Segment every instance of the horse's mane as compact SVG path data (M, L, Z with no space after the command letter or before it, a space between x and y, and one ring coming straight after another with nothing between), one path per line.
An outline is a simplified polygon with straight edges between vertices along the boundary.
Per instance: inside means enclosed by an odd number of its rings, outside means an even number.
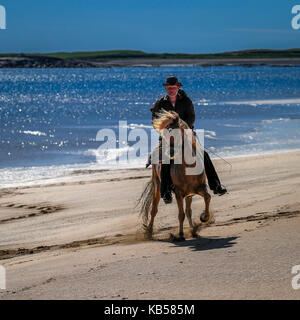
M161 131L167 127L170 124L176 120L180 121L179 122L179 126L184 129L188 129L189 127L185 121L183 121L175 111L167 111L163 109L162 110L156 113L156 117L153 121L153 127L160 132Z

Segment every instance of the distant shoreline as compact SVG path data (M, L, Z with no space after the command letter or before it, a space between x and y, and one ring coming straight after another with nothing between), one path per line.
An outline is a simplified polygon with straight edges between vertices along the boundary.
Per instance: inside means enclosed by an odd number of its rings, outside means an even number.
M36 53L6 53L0 54L0 68L102 68L125 67L153 67L176 66L201 66L205 67L212 66L300 66L300 49L277 50L259 49L235 51L231 52L202 54L174 53L151 53L135 50L122 50L102 51L80 52Z
M131 67L156 67L179 66L200 66L204 67L215 66L244 66L248 67L259 66L287 67L300 66L300 58L283 58L247 59L240 59L236 58L228 59L170 59L136 58L111 59L99 60L87 59L83 60L77 59L60 59L38 56L40 57L0 57L0 69L3 68L98 68Z

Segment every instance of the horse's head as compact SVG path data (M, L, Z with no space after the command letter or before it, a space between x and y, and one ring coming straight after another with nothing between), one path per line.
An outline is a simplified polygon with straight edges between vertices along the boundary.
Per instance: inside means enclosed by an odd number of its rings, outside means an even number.
M179 157L182 153L183 142L184 140L185 129L189 129L189 127L179 116L177 112L171 111L167 111L163 110L157 114L157 118L153 120L153 125L155 129L159 131L163 139L168 146L169 144L172 151L170 152L175 155L170 158L174 159L174 156Z
M160 132L164 130L164 129L168 129L170 131L173 129L187 129L189 128L187 124L183 121L175 111L167 111L163 109L163 110L158 113L157 114L157 118L153 120L153 124L154 128Z

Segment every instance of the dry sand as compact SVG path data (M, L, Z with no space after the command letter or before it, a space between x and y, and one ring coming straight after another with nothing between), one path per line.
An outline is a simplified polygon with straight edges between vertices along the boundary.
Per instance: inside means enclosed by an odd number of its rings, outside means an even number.
M215 216L216 223L199 231L200 238L194 239L189 236L188 224L186 219L186 242L173 243L168 240L170 232L177 232L178 225L176 200L170 206L160 202L158 217L155 222L155 240L143 241L140 232L141 223L135 203L151 173L151 169L107 171L79 174L48 185L0 190L0 262L7 270L7 290L0 290L0 299L240 299L300 299L300 290L294 290L291 285L292 277L291 270L294 265L300 264L300 151L228 159L232 165L232 170L223 160L213 160L223 183L230 193L222 196L212 195L211 207ZM193 217L197 222L204 207L203 198L193 197Z

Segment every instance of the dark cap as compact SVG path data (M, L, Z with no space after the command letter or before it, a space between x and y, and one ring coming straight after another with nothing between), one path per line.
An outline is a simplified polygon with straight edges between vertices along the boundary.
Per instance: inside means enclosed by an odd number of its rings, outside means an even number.
M172 76L171 76L166 79L166 83L163 83L163 86L167 86L171 85L171 86L175 85L182 86L182 83L179 82L177 78L178 77Z

